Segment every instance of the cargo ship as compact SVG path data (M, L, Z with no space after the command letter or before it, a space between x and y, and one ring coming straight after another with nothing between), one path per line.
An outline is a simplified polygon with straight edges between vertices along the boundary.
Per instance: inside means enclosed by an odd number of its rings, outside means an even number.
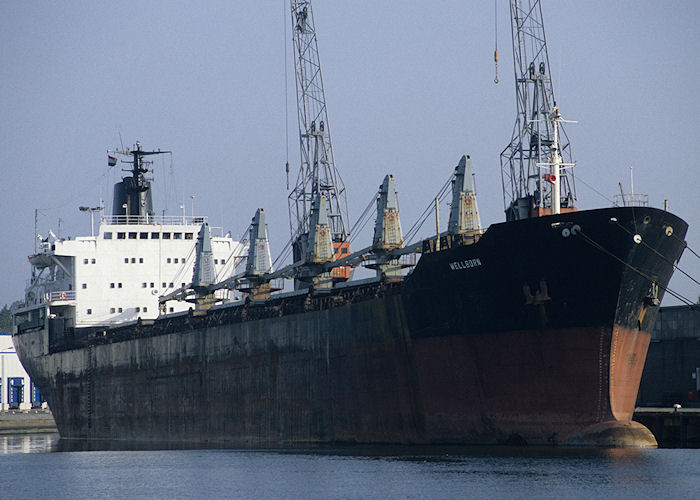
M148 153L139 146L130 151L131 175L116 186L112 217L103 217L97 236L45 242L30 259L33 271L24 307L16 311L14 341L23 365L47 400L62 438L137 442L219 444L246 447L287 447L334 444L513 444L593 446L656 446L651 432L631 419L653 324L672 272L683 250L687 223L668 211L623 201L622 206L577 211L571 163L562 159L569 148L551 92L528 93L535 101L522 104L511 143L502 154L506 221L481 229L469 156L463 156L452 174L450 213L446 232L436 223L435 235L406 244L402 233L393 176L386 175L376 196L376 217L372 244L352 252L342 213L344 189L334 169L323 91L317 111L307 116L308 106L299 107L302 171L290 197L293 263L273 270L263 209L256 210L245 242L214 236L205 219L161 220L153 216L144 158ZM315 30L309 2L291 0L295 47L315 48ZM524 58L517 86L549 89L548 62ZM302 103L314 73L302 70L311 57L306 51L296 62ZM514 13L514 51L530 22ZM361 265L376 272L370 279L352 279L352 270ZM294 280L294 290L283 291L283 279ZM524 12L542 16L538 3ZM125 295L111 295L115 282ZM536 109L537 120L521 115Z

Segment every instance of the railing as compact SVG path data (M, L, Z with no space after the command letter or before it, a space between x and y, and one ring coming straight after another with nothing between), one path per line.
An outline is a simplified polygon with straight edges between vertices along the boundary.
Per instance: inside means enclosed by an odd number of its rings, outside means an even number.
M104 224L119 225L132 224L134 225L139 224L146 225L150 224L155 225L200 225L208 220L206 216L174 216L170 215L164 216L148 215L144 216L126 215L113 215L111 216L103 216L101 220Z
M613 195L613 204L615 207L624 206L640 206L644 207L649 206L648 195L646 194L622 194L618 195Z
M66 290L64 291L55 291L45 294L45 298L50 302L61 301L75 300L75 291L71 290Z
M25 297L24 306L27 307L47 303L68 301L72 301L76 299L76 292L72 290L65 290L61 291L55 291L38 294L32 290L28 292Z

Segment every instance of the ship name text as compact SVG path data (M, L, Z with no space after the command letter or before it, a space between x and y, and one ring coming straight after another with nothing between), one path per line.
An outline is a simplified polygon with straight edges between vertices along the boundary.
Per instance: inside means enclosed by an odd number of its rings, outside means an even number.
M482 265L481 261L478 257L473 259L469 259L461 261L450 262L449 265L453 271L473 268Z

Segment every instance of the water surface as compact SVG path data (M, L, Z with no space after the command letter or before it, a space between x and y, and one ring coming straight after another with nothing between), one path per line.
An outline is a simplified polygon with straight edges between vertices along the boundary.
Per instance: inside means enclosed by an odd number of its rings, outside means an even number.
M355 447L284 451L211 449L167 450L109 450L73 451L55 435L0 436L0 464L5 480L3 489L8 498L32 498L43 497L61 499L110 498L397 498L700 498L700 452L696 450L670 449L642 450L598 450L547 448L472 447L466 448L359 448Z

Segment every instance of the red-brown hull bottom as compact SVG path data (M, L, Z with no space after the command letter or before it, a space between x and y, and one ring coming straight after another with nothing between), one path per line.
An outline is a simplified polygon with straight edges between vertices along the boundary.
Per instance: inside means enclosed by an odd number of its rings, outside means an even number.
M585 429L590 426L593 434L600 434L600 424L607 428L629 429L637 391L650 336L645 332L637 332L617 326L613 328L576 328L510 332L423 339L414 343L418 377L426 418L426 431L433 441L448 441L468 437L467 441L493 442L560 443L585 444Z

